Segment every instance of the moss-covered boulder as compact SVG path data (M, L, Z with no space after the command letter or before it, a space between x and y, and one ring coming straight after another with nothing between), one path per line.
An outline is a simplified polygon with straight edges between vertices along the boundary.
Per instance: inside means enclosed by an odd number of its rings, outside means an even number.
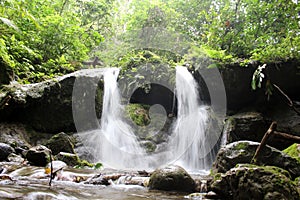
M238 164L245 163L250 163L254 155L256 150L260 143L256 142L248 141L240 141L232 143L225 146L220 149L217 155L216 160L213 165L212 170L215 174L219 172L224 173L234 167ZM288 171L291 175L293 179L300 176L300 163L296 159L291 157L283 152L276 149L267 145L262 149L262 150L257 159L257 163L255 164L261 165L265 165L276 166L284 169Z
M60 152L65 152L74 154L75 153L74 148L74 138L73 140L70 136L65 133L61 132L62 133L59 133L50 138L45 145L46 146L50 149L51 149L53 155L57 155Z
M226 134L227 138L227 142L230 143L237 141L243 140L247 140L260 142L264 134L268 128L268 125L264 119L261 113L255 112L242 112L244 113L239 113L231 116L227 118L225 125L224 134Z
M75 154L63 152L60 152L54 157L58 160L65 162L68 166L72 166L81 165L81 162L78 156Z
M76 131L74 121L80 123L80 128L85 129L94 128L98 126L98 121L96 118L101 115L103 84L102 78L103 70L101 69L94 69L92 70L81 70L64 76L38 83L22 85L18 84L12 84L4 87L0 93L0 106L0 120L3 121L15 121L24 123L30 125L36 130L44 132L53 133L63 131L67 132ZM75 109L76 119L72 116ZM74 91L76 91L77 95L74 95Z
M215 178L210 187L212 191L216 192L221 199L225 199L236 200L241 199L248 200L246 199L253 200L253 199L260 200L264 199L268 200L279 199L300 200L300 197L295 184L290 178L288 172L280 168L272 166L241 165L235 166L237 167L231 169L224 174L218 174Z
M191 192L195 190L195 182L191 177L182 167L174 165L168 165L168 166L156 169L152 174L149 181L149 188L152 189L162 190L169 191L178 191Z

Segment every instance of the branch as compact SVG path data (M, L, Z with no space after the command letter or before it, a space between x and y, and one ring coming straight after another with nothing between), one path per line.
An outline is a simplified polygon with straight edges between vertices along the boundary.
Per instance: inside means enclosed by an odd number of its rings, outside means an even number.
M262 139L260 144L257 148L255 153L251 161L251 163L255 164L257 160L257 158L259 154L262 149L266 144L267 141L271 134L273 134L277 127L277 122L273 121L275 122L272 122L272 123Z
M298 136L292 135L285 133L274 131L273 134L274 136L280 138L278 137L283 138L285 138L283 139L289 140L295 143L300 143L300 137Z
M280 88L280 87L275 84L272 85L288 100L288 103L287 103L289 106L290 107L299 115L300 115L300 111L297 110L294 105L292 100L288 97L288 95L283 92Z
M272 135L278 138L283 138L287 140L289 140L295 143L300 143L300 136L297 136L289 134L276 131L277 126L277 122L272 122L272 123L262 139L260 144L257 148L255 153L251 161L251 163L255 164L257 161L258 156L262 149L266 144L269 137Z

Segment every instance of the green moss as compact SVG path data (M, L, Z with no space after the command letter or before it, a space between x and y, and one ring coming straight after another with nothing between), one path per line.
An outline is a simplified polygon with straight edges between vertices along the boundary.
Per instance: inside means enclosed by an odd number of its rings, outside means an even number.
M246 142L242 143L244 142L239 142L241 143L238 143L235 147L236 150L240 150L245 149L248 147L248 143Z
M94 165L86 160L80 160L78 157L77 163L78 164L73 167L76 168L81 168L88 167L92 168Z
M148 113L150 107L149 105L137 104L128 104L125 109L127 117L131 119L136 125L141 126L145 126L149 124L150 123L150 119Z
M300 162L300 150L298 148L298 144L294 143L296 144L291 145L291 146L284 150L283 151L283 152L296 159Z
M245 167L249 168L250 173L251 172L255 170L253 169L261 169L265 171L269 172L273 174L279 175L283 175L289 178L290 178L290 175L288 171L278 167L274 166L260 166L252 164L238 164L237 163L236 168L241 167Z

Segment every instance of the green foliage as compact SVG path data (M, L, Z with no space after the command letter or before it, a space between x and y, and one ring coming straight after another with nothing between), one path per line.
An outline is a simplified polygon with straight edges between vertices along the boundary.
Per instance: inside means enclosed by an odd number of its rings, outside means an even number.
M147 94L150 91L152 82L155 81L162 83L164 82L168 84L174 85L175 79L175 74L174 72L176 63L172 60L168 60L168 57L160 56L148 50L136 50L131 52L120 58L118 64L121 69L119 82L121 87L122 94L126 94L133 89L139 88L139 87L144 89ZM162 55L166 55L164 51L162 51Z
M215 67L225 63L238 62L243 66L254 61L268 64L300 59L300 36L299 32L300 16L299 18L300 4L284 0L271 1L263 0L200 0L157 0L153 1L123 0L64 0L44 1L34 0L30 1L4 0L0 2L0 66L14 72L20 81L26 83L39 81L79 69L83 60L96 55L103 60L106 65L122 67L122 69L137 70L145 65L137 65L133 63L150 63L148 58L144 59L141 52L147 50L160 57L160 63L167 63L171 66L196 61L201 63L203 67ZM165 31L173 32L190 39L187 44L191 47L189 53L186 48L180 56L174 54L169 40L160 39L159 36ZM160 43L169 48L164 50L144 47L154 41ZM148 27L157 28L149 32ZM176 41L177 37L172 37L168 39ZM136 50L137 45L142 50ZM118 41L113 40L117 37Z
M35 0L28 2L13 0L5 0L0 3L0 28L1 32L0 37L0 61L1 67L12 69L15 74L21 81L26 83L39 81L76 70L81 66L81 62L89 57L89 53L104 39L103 35L107 33L101 29L110 27L109 19L110 1L101 1L97 0L87 1L78 0L52 1L48 0L44 1Z

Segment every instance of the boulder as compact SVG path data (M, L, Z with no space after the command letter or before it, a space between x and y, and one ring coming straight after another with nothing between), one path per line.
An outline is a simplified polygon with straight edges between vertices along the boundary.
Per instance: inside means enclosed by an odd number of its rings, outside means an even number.
M74 121L80 122L80 128L85 129L94 128L98 126L98 121L96 118L101 116L103 82L101 81L103 70L101 69L85 69L54 79L38 83L25 85L13 84L4 87L0 95L0 106L3 102L4 106L0 107L0 121L18 121L32 126L35 130L53 133L63 131L68 132L75 131L75 126ZM77 115L75 120L73 114ZM74 95L74 91L78 92Z
M195 190L195 182L191 177L182 167L175 165L168 165L168 166L156 169L152 174L149 181L149 188L152 189L162 190L169 191L178 191L191 192Z
M46 166L48 162L49 164L50 158L50 149L42 145L38 145L38 146L33 147L28 150L25 156L28 161L32 164L36 166Z
M282 199L297 200L300 198L296 186L289 177L289 173L283 169L272 166L241 165L237 165L236 167L231 169L224 174L218 174L215 178L211 185L211 190L215 192L222 199L227 199L234 200L243 199L247 200L258 199L267 199L271 200L276 199Z
M227 135L227 142L230 143L237 141L244 140L248 140L253 141L260 142L261 140L268 128L268 124L267 123L264 119L261 113L255 112L242 112L244 113L239 113L231 116L227 118L223 134Z
M55 157L57 160L62 161L68 165L69 166L73 166L80 165L81 163L79 157L75 154L63 152L59 152L61 153L58 153Z
M2 161L7 160L8 156L15 151L14 150L11 146L10 146L4 143L0 143L0 161Z
M75 153L74 148L74 141L72 141L72 138L65 133L61 132L62 133L59 133L50 138L45 145L46 146L50 149L51 149L53 155L56 155L61 152L65 152L74 154Z
M249 141L240 141L232 143L225 146L220 149L217 155L216 160L213 165L212 170L215 173L224 173L234 167L238 164L245 163L250 163L254 155L256 150L260 143ZM276 166L286 170L290 173L293 179L300 176L300 165L299 161L276 149L267 145L262 149L257 160L257 165L265 165Z

